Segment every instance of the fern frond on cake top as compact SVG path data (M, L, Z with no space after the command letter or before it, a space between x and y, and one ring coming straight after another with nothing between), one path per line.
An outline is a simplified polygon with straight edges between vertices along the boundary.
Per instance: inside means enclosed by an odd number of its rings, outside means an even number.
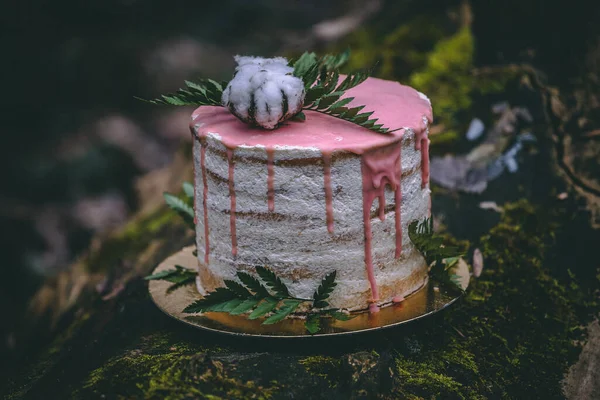
M285 58L235 57L238 64L232 81L220 83L210 79L201 80L197 82L186 81L186 88L147 101L154 104L182 106L225 106L238 118L247 123L269 129L275 129L287 120L304 121L307 117L301 110L309 110L321 113L347 121L381 134L388 134L402 128L393 130L378 123L378 118L371 118L374 112L370 111L363 112L364 105L349 107L354 98L345 96L347 91L365 81L371 74L370 70L360 71L348 74L340 83L340 68L349 60L350 52L346 51L337 55L327 54L321 57L312 52L305 52L296 60L288 63Z
M174 93L167 94L151 100L137 98L143 101L153 104L162 105L187 106L222 106L221 101L223 94L223 89L227 84L227 82L220 83L211 79L205 79L195 82L185 81L186 88L179 89Z

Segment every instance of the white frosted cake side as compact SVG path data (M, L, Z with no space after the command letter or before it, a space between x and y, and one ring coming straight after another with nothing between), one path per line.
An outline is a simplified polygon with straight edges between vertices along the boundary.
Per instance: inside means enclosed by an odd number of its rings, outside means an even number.
M405 128L400 131L386 136L322 114L308 112L306 123L293 122L270 133L246 126L219 107L202 107L195 112L191 123L194 145L196 236L199 265L199 290L205 293L223 285L225 279L236 280L238 270L254 274L256 266L268 266L282 279L295 297L310 298L324 276L335 270L337 286L329 299L331 307L352 310L372 309L408 295L423 286L427 278L427 265L408 237L408 225L429 215L430 193L427 183L428 148L427 125L431 118L431 108L426 98L413 89L392 82L370 79L349 93L358 102L378 111L380 119L388 126ZM399 109L404 101L413 104L410 117L397 118L368 96L372 91L387 104L391 101ZM384 196L383 211L378 207Z

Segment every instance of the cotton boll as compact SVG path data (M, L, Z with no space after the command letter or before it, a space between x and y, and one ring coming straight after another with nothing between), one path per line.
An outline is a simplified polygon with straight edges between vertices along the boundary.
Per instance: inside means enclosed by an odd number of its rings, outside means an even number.
M281 57L267 59L258 57L244 56L236 56L235 59L238 64L233 78L223 92L222 103L237 117L242 121L268 129L274 129L277 125L301 111L304 100L305 93L303 81L297 77L293 76L293 68L289 66L287 60Z

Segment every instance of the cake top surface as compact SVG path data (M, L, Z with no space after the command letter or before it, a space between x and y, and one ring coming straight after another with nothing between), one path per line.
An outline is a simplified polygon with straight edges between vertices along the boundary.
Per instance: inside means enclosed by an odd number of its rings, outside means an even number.
M369 77L365 82L347 91L345 97L354 97L347 107L365 106L362 112L374 111L371 118L378 118L380 123L392 129L404 128L388 134L377 133L355 124L314 111L306 110L306 122L288 121L275 130L266 130L248 125L240 121L224 107L210 106L201 106L193 112L191 125L197 137L216 136L227 148L236 148L240 146L273 148L278 149L316 148L324 152L347 151L360 154L369 149L385 145L399 140L406 129L411 129L418 133L425 131L428 123L432 122L432 111L430 103L426 96L414 89L396 82Z

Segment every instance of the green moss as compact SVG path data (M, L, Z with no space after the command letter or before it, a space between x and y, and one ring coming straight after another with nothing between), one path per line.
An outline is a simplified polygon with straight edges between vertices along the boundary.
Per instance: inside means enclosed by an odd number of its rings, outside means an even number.
M384 79L404 80L414 69L421 68L426 64L427 53L431 50L432 44L443 38L446 33L441 27L440 21L429 16L417 16L406 23L398 26L382 34L376 26L368 26L360 29L350 35L332 51L337 52L349 47L352 51L352 55L346 68L350 71L360 69L376 67L376 75Z
M578 327L586 323L578 312L583 306L588 315L598 309L590 292L584 292L576 282L575 274L569 274L566 281L558 277L562 265L554 265L550 251L561 228L560 221L567 217L559 212L549 212L533 206L525 201L504 205L505 210L501 222L482 238L481 245L486 262L482 276L472 282L465 298L451 313L445 315L442 323L408 339L417 344L400 352L396 359L397 384L396 389L403 397L430 398L562 398L560 382L569 364L574 362L579 349L575 343L582 333Z
M120 261L128 257L132 257L139 258L140 254L146 249L152 241L167 238L173 239L173 233L180 238L180 248L189 243L189 240L185 238L188 233L188 229L176 214L164 205L154 212L141 218L132 220L120 231L114 235L104 240L101 247L92 251L86 262L88 270L92 272L104 271L118 265Z
M75 399L102 396L110 398L180 399L193 398L228 399L269 399L276 390L276 387L265 388L250 381L244 381L229 377L221 362L212 360L207 353L184 342L173 344L173 338L168 334L156 334L142 339L138 346L127 351L123 354L110 359L99 368L93 370L89 373L82 386L74 395Z
M330 387L336 387L340 378L340 374L341 360L337 358L326 356L315 355L301 359L299 363L305 367L306 371L313 375L323 378L329 383Z
M376 25L367 26L353 33L330 51L337 52L349 47L352 51L352 56L347 67L348 71L376 66L374 72L376 76L384 79L395 80L408 84L428 95L432 102L435 124L444 126L441 132L431 136L432 143L437 146L445 146L455 143L460 138L472 116L468 114L475 97L505 90L508 84L524 73L513 68L497 68L474 73L475 42L470 26L466 25L454 30L447 28L452 25L441 15L433 16L429 14L424 16L416 16L404 24L385 30Z
M473 36L469 27L463 27L455 34L445 39L439 41L428 55L425 67L411 75L409 81L412 86L421 91L428 94L432 102L437 121L449 126L455 125L455 118L459 111L469 109L471 105L471 93L473 86L473 78L471 71L473 66L474 46Z

